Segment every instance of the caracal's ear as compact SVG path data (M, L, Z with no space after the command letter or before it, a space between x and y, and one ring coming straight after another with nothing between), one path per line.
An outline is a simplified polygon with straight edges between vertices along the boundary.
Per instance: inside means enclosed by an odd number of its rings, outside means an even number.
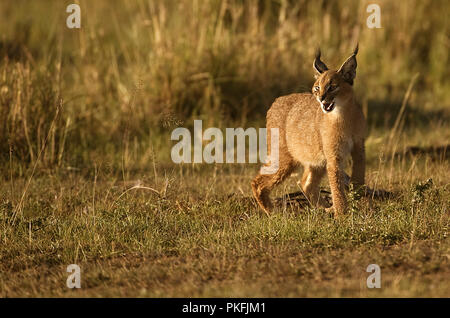
M321 58L321 52L319 47L316 52L315 57L313 64L313 66L317 73L315 76L317 78L319 75L328 70L328 67L321 61L320 56Z
M338 71L344 79L347 82L351 85L353 85L353 81L356 76L356 72L357 64L356 56L358 52L358 44L357 44L352 55L344 62Z

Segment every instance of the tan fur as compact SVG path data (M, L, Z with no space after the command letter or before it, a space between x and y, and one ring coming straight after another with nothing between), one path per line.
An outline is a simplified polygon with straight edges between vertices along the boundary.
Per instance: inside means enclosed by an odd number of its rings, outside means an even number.
M270 128L279 128L279 170L274 174L270 175L258 174L252 182L253 193L260 207L268 214L272 208L269 195L274 186L282 182L301 164L304 168L304 172L301 182L302 189L312 205L326 207L326 203L319 198L319 187L322 177L327 173L332 194L333 209L335 217L342 215L346 209L344 162L349 155L353 162L351 181L357 184L364 185L365 159L364 142L366 131L365 119L361 109L355 102L352 85L356 72L356 58L357 48L354 53L342 66L338 71L329 70L320 60L320 51L316 57L314 65L318 72L316 82L313 87L313 94L309 93L294 94L277 98L267 113L268 150L270 154ZM326 114L319 100L326 104L334 101L334 109Z

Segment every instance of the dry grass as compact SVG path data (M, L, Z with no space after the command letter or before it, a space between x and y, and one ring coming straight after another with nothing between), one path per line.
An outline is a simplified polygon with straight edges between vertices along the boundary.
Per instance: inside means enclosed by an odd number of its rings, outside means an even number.
M450 200L448 155L450 106L448 56L448 19L442 14L449 6L446 1L380 1L383 29L371 30L365 26L367 1L178 1L161 1L79 1L82 9L82 30L66 29L65 1L19 1L0 3L0 123L0 296L235 296L271 296L434 297L450 295L448 229ZM250 181L258 168L253 165L173 165L170 160L170 131L177 126L191 127L194 119L204 119L204 127L262 127L264 115L274 98L287 93L309 90L313 80L311 64L315 48L320 44L326 61L335 66L342 62L358 39L361 48L355 89L368 118L370 135L367 140L368 186L390 190L397 195L387 201L351 199L351 214L337 222L320 210L281 207L270 217L260 214L250 199ZM70 291L66 286L66 266L74 262L82 266L82 289ZM382 289L369 291L365 285L367 264L378 263L382 270ZM277 196L298 190L295 175L275 192ZM427 187L423 183L431 177L434 183Z
M388 185L389 181L398 196L386 201L362 200L351 202L355 210L341 221L335 221L322 210L281 208L269 218L258 211L247 196L250 192L249 181L256 170L250 167L175 167L158 170L159 179L145 171L138 172L139 181L122 183L120 174L102 166L88 174L48 172L34 178L22 214L12 223L13 206L9 190L1 198L1 230L2 234L0 292L3 296L214 296L350 296L354 297L377 296L399 297L448 296L450 286L445 278L450 273L448 236L449 212L448 163L414 158L394 165L395 174L384 168L377 174L374 166L370 166L368 184ZM82 288L76 291L65 288L65 267L74 262L82 267ZM382 267L382 289L378 291L368 290L365 284L367 266L374 262ZM298 190L295 176L282 188L278 189L277 195ZM423 179L431 175L435 177L433 185L428 189L408 180ZM14 189L22 189L22 182L15 180ZM138 186L156 189L160 194Z

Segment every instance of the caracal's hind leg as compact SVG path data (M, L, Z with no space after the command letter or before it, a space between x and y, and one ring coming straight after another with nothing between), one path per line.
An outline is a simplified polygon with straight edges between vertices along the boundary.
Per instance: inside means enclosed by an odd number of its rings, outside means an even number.
M326 169L323 167L316 167L306 166L302 178L301 183L302 189L304 193L313 207L330 207L324 199L320 197L320 183L322 179L326 172Z
M251 183L254 197L261 208L267 215L269 215L273 207L269 196L272 189L278 184L285 180L293 171L298 165L291 159L286 159L280 160L279 169L273 174L261 174L261 172L255 177Z

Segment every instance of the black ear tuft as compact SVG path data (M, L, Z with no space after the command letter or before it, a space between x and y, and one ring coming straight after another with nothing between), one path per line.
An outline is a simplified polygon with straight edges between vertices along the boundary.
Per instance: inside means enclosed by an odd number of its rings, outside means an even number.
M359 50L359 44L358 42L353 52L353 55L356 56Z
M320 48L318 48L316 52L315 57L313 64L314 69L320 74L328 70L328 67L322 62L320 58L321 56Z

